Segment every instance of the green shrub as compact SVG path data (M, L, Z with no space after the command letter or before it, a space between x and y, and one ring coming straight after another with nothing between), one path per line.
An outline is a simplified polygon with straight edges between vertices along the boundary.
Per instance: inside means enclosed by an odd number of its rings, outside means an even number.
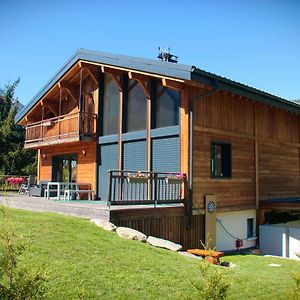
M21 235L17 235L14 231L13 228L8 219L6 208L2 206L0 209L0 216L2 220L0 220L1 225L0 238L0 299L7 300L16 299L14 300L40 299L44 299L46 294L46 274L40 270L33 270L33 268L27 265L22 264L22 255L29 251L30 251L30 243L29 239Z
M219 300L223 300L227 299L228 294L231 284L231 283L224 275L220 268L221 267L211 267L209 263L203 261L200 265L200 280L196 282L192 282L192 285L196 288L199 299ZM218 268L212 272L211 268Z

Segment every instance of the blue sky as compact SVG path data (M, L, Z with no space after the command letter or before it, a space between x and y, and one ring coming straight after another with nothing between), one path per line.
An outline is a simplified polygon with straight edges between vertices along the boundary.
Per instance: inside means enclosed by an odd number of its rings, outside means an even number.
M171 47L171 52L179 56L180 63L191 64L209 71L288 99L300 99L300 1L295 0L233 1L176 1L129 1L73 0L69 1L0 0L0 86L21 77L21 82L16 91L16 95L22 103L26 104L77 49L82 48L156 59L159 45L163 48Z

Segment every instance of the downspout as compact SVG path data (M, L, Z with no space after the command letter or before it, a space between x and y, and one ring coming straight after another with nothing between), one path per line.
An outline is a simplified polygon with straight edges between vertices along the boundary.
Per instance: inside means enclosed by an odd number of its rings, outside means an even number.
M192 226L193 206L193 137L194 119L193 115L196 101L201 100L208 96L215 94L219 89L219 84L217 80L213 78L211 84L212 88L212 89L192 98L190 101L189 110L189 120L190 118L189 127L189 166L190 164L189 173L189 195L190 199L188 208L189 218L189 222L188 226L189 230Z

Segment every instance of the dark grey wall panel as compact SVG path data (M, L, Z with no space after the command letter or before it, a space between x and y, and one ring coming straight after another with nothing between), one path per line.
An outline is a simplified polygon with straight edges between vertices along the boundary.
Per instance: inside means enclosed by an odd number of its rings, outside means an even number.
M98 169L99 167L98 189L98 194L101 199L101 200L105 201L107 200L108 192L108 175L107 170L116 169L117 169L117 155L118 151L117 144L115 143L113 144L108 144L100 145L99 148L99 162Z
M163 172L180 172L180 143L179 136L174 136L172 137L162 138L158 138L152 139L152 171Z

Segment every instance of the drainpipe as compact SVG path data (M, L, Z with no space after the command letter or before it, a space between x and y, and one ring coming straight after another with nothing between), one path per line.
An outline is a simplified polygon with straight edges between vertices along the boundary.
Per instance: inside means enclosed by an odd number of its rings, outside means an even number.
M217 80L216 79L212 79L212 84L211 82L212 89L201 94L195 97L190 100L189 115L190 120L189 127L189 157L190 157L189 161L190 165L189 176L189 192L190 199L189 206L188 211L189 209L189 221L188 228L190 229L192 225L193 205L193 135L194 119L193 114L195 106L195 102L199 100L201 100L208 96L215 94L219 89L219 84Z

